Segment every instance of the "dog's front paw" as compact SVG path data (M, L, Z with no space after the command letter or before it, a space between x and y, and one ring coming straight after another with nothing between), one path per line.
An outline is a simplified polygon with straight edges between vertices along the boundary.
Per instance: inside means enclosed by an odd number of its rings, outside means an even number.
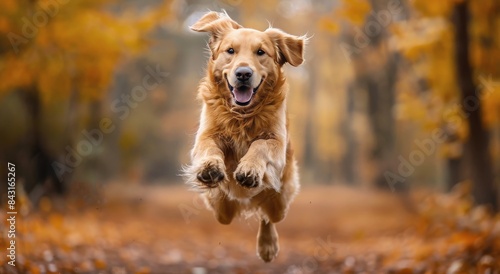
M216 162L208 161L203 164L201 169L197 174L197 178L200 182L209 187L216 187L218 183L225 179L224 171L224 169L221 165Z
M260 184L260 180L258 176L251 174L240 173L236 173L235 178L239 184L245 187L252 188L256 187Z
M243 186L249 188L254 188L258 186L262 183L263 174L256 165L249 165L242 163L241 162L235 172L235 178L238 183Z

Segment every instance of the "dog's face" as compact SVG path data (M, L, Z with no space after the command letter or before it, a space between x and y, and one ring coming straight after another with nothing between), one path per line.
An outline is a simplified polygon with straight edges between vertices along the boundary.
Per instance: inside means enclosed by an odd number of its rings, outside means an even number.
M252 99L259 89L264 79L270 75L275 75L277 68L273 61L274 49L273 44L269 37L265 33L250 29L235 29L227 33L221 41L216 53L217 58L215 60L214 67L217 71L221 71L223 78L227 81L227 86L233 97L234 103L240 106L245 106L249 105Z
M242 27L225 14L214 12L209 12L190 28L195 31L211 33L209 44L212 57L211 73L217 83L225 82L224 96L232 98L232 104L237 107L247 107L262 99L275 85L282 66L287 62L294 66L300 65L303 61L304 38L287 34L278 29L270 28L263 32Z

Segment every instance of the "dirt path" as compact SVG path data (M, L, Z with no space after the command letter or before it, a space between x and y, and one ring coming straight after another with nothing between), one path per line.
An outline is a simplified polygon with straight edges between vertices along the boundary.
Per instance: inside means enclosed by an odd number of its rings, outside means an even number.
M39 212L33 212L21 218L18 225L17 268L8 267L5 256L0 257L0 273L95 273L352 273L448 273L486 273L487 269L499 271L500 251L500 221L490 216L484 210L467 208L467 202L447 197L429 196L414 197L416 212L412 213L398 195L341 187L305 187L295 201L286 219L278 225L281 251L278 257L273 263L265 264L256 257L255 246L257 220L253 218L240 218L228 226L220 225L203 206L195 193L188 192L184 186L168 187L154 187L113 185L106 188L99 197L89 197L83 194L62 206L46 201ZM0 246L4 251L8 245L4 226Z

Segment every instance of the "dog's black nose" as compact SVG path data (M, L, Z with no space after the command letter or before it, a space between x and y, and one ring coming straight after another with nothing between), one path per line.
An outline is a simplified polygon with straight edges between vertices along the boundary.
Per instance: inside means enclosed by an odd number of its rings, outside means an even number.
M249 79L252 75L253 74L253 70L249 67L240 67L235 70L235 73L237 80L241 81L245 81Z

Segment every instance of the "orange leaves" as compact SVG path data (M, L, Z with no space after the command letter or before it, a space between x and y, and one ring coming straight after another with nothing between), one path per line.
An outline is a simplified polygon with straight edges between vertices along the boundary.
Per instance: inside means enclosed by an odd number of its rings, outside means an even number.
M411 2L413 8L420 12L415 19L395 25L391 29L393 34L392 43L393 47L401 52L409 61L413 67L413 76L425 81L426 90L419 94L426 94L425 96L415 95L426 106L431 106L433 101L441 102L434 109L440 112L435 121L419 121L425 124L445 125L452 124L460 140L465 140L468 133L464 117L460 110L468 103L463 101L457 89L456 66L454 55L455 47L454 31L451 19L451 11L458 0L433 1L421 0L416 0ZM469 25L470 45L470 59L473 67L477 90L484 89L478 79L482 77L491 76L495 79L500 79L500 31L499 2L490 0L468 1L471 14ZM487 126L500 125L500 93L494 87L488 95L484 96L479 92L477 97L483 105L483 119ZM445 155L455 155L456 149L453 145L444 147ZM416 104L408 101L401 102L402 105L408 102L409 106L403 106L398 109L415 110L410 106ZM418 92L408 86L408 89L401 92ZM417 118L423 116L407 114L404 116Z
M482 73L491 74L496 77L500 77L500 67L498 63L500 59L500 2L493 0L478 0L476 1L471 1L469 5L472 13L472 19L469 28L470 29L469 33L472 41L471 46L471 62L475 69Z
M71 1L67 3L58 5L53 1L41 1L34 3L13 2L8 0L5 12L12 12L17 14L10 16L0 16L0 33L12 32L20 37L17 55L10 45L7 53L0 57L0 94L11 91L18 87L37 86L46 102L54 96L68 96L74 88L78 89L84 100L97 100L102 99L110 85L117 64L126 57L139 53L146 47L145 35L163 19L170 16L169 1L165 1L159 9L154 9L139 15L130 12L126 13L108 13L102 9L103 2L97 1ZM37 25L37 18L43 16L47 19ZM26 30L34 34L26 37ZM18 17L24 17L25 21L18 21ZM30 10L40 16L31 15ZM19 8L23 5L30 8Z
M498 86L485 87L481 87L486 91L488 95L481 98L481 103L483 104L485 111L483 111L483 117L485 125L491 128L495 125L500 124L500 80Z
M102 98L111 81L114 70L120 57L136 50L135 48L140 42L137 36L132 37L124 35L122 40L120 33L126 33L124 23L118 23L110 16L99 12L88 10L75 15L73 19L80 23L72 28L68 27L68 22L57 22L52 25L51 43L44 47L44 59L48 69L40 72L40 89L42 93L50 93L58 95L68 95L71 90L72 84L81 91L84 100L93 100ZM60 50L52 51L53 47ZM83 32L89 35L82 36ZM135 44L129 41L132 39Z
M33 60L33 56L32 52L25 52L20 58L12 54L8 54L1 59L0 60L0 95L13 89L19 87L26 87L30 85L34 80L34 75L32 70L33 64L29 60Z
M479 14L484 19L485 19L492 16L494 17L500 7L500 3L496 0L477 0L473 1L469 2L470 9L474 15L478 16Z
M0 17L0 33L7 33L11 28L11 22L5 17Z
M463 1L464 0L443 0L439 1L419 0L412 0L412 6L422 13L423 16L430 17L446 17L450 15L452 11L453 7L455 3Z
M75 206L75 199L68 199L61 204L55 201L49 211L35 212L23 217L18 236L21 244L16 263L18 273L78 273L82 272L131 273L203 273L208 272L237 273L295 273L311 270L315 273L341 272L348 273L493 273L500 270L500 215L494 216L483 207L472 207L470 184L458 184L451 195L428 193L405 198L409 204L415 202L416 211L410 213L402 208L401 198L385 193L339 187L307 187L297 198L294 208L299 214L291 214L280 226L280 237L284 244L279 257L273 265L264 265L253 257L255 247L249 234L257 223L252 219L235 219L232 226L217 225L209 211L201 210L190 224L186 224L178 210L179 203L192 203L193 195L181 187L143 186L123 186L123 182L104 191L106 203ZM0 248L5 248L5 234L0 236ZM76 193L78 199L90 193L79 190ZM6 272L4 261L0 257L0 271ZM330 214L307 214L324 211Z
M320 19L318 23L320 29L332 34L337 34L339 31L339 27L338 23L331 19L331 17L324 17Z
M341 8L337 11L336 15L340 17L348 20L357 26L361 26L364 22L365 18L372 9L370 2L366 0L342 0Z
M460 252L465 252L479 248L484 244L485 238L484 236L474 233L466 231L460 231L452 234L448 241L450 245L454 245L460 247Z
M479 0L475 1L470 1L469 5L472 15L472 19L469 27L471 40L470 49L470 57L471 63L475 70L479 81L476 81L477 89L481 91L484 95L479 98L484 107L483 110L483 121L487 127L491 128L500 124L500 23L500 2L493 0Z
M399 93L398 100L396 107L396 118L403 120L409 120L422 121L426 119L427 115L425 104L418 97L415 93L411 92L403 92L405 91Z
M172 7L170 7L174 4L169 1L164 1L163 3L156 7L150 9L143 13L132 21L136 21L137 29L142 32L145 32L157 26L172 17ZM134 11L131 11L129 16L134 19Z
M6 0L2 1L2 7L3 11L7 13L11 13L15 11L16 10L18 5L17 0Z
M454 62L453 31L451 23L440 17L415 19L393 25L391 30L394 35L391 42L392 46L403 54L408 60L412 68L408 73L403 76L399 83L398 110L398 118L418 122L424 130L429 132L436 128L446 127L452 129L448 134L456 134L466 128L466 124L461 115L461 108L455 75ZM451 155L450 150L455 151L455 146L449 146L445 143L441 146L442 151L441 155Z

